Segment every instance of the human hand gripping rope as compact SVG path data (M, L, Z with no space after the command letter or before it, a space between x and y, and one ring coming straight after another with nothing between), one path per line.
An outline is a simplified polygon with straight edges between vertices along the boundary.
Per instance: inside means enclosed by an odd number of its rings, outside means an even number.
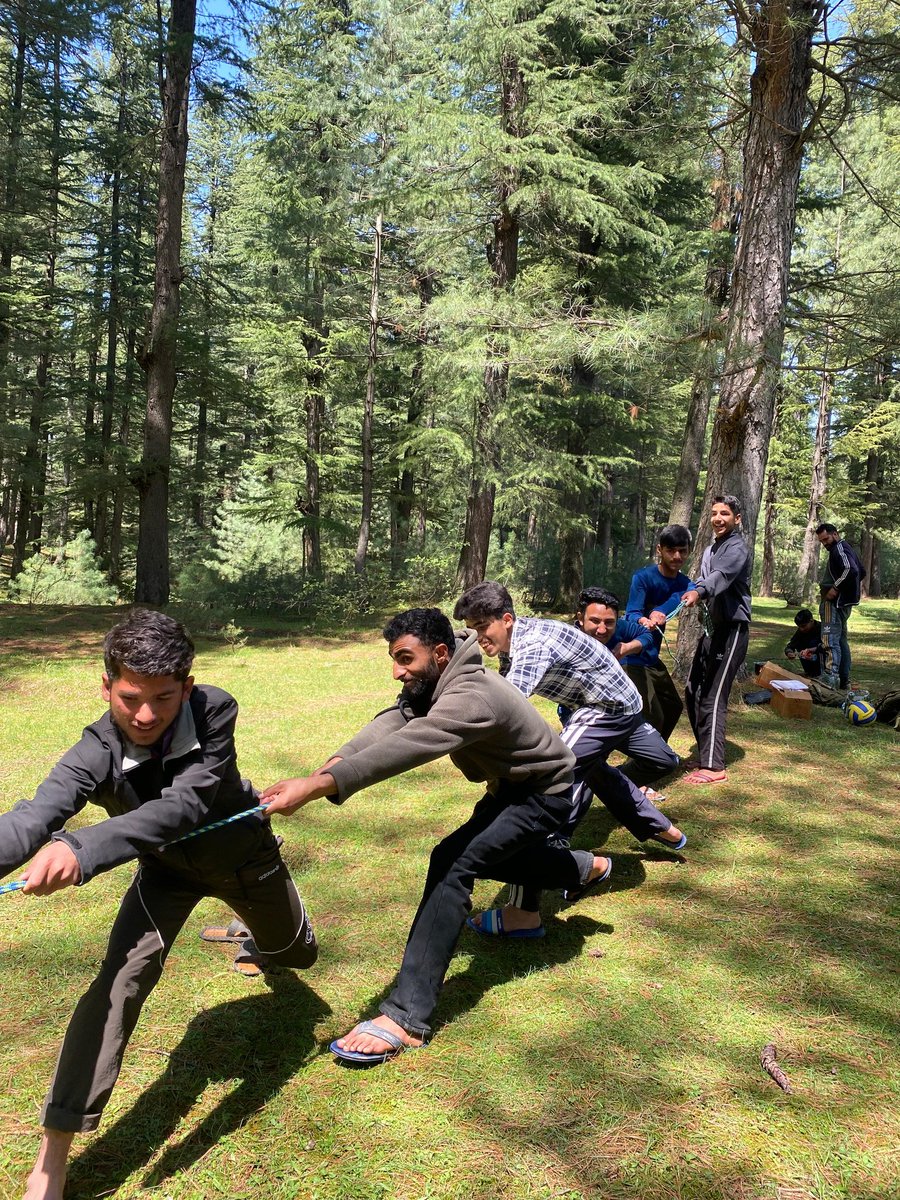
M176 844L212 831L237 821L266 811L267 805L261 804L251 808L191 831L164 844L160 849L164 850ZM0 884L0 896L23 889L27 881L23 879Z

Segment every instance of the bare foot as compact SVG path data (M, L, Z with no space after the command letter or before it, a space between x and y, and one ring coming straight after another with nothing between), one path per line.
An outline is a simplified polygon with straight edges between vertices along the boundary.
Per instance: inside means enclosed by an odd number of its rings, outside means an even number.
M576 888L563 890L563 899L569 902L573 902L581 898L596 884L602 883L608 879L611 874L612 866L611 858L603 856L594 856L592 869L584 884Z
M502 907L502 924L503 930L509 933L524 929L535 929L541 926L540 912L531 912L512 905L507 905ZM482 924L482 913L478 913L471 918L472 925L480 929Z
M702 768L692 771L689 775L685 776L683 782L694 785L718 783L723 782L727 780L727 774L724 770L716 771Z
M386 1053L395 1048L387 1041L367 1032L358 1032L358 1027L336 1041L337 1045L345 1050L374 1055ZM412 1047L422 1047L423 1040L410 1034L389 1017L381 1013L371 1023L381 1027L402 1040L405 1045Z
M611 870L612 863L610 857L600 856L595 856L592 869L585 886L587 886L603 878L609 874Z
M62 1200L66 1177L68 1156L74 1134L50 1129L45 1129L35 1164L27 1182L23 1200Z

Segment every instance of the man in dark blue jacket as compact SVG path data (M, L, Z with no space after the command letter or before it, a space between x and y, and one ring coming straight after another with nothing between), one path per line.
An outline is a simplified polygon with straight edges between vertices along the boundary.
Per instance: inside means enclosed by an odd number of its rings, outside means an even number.
M681 568L689 553L692 539L688 528L678 524L664 526L660 532L657 545L657 562L633 573L625 617L655 630L652 640L623 658L623 668L642 696L645 718L667 742L683 712L683 702L665 664L660 659L660 648L666 619L679 605L682 597L691 587L691 581Z
M828 550L828 559L821 583L820 616L822 628L822 682L834 688L847 689L850 681L851 657L847 634L847 626L852 609L860 600L861 584L866 572L852 547L840 537L837 529L833 524L821 523L816 531L819 542Z
M195 684L190 672L195 649L184 627L165 614L136 609L108 633L104 645L103 695L109 711L84 730L80 741L64 755L30 801L23 800L0 818L0 877L33 859L23 873L25 894L48 895L67 886L84 884L100 873L136 858L137 871L121 902L100 971L72 1015L42 1114L44 1136L25 1194L26 1200L61 1200L73 1134L96 1129L117 1078L125 1048L145 1002L160 976L171 945L196 904L207 895L225 900L251 934L242 952L288 967L310 967L317 957L316 939L267 821L253 815L173 846L183 835L256 806L255 791L238 773L234 736L238 704L222 689ZM90 802L101 805L109 819L70 832L63 826Z

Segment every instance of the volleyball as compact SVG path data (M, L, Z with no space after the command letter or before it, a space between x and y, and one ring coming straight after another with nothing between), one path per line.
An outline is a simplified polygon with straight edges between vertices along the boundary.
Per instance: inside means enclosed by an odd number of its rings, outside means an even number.
M854 725L866 725L875 721L877 716L875 708L867 701L862 699L854 699L846 705L845 712L848 720Z

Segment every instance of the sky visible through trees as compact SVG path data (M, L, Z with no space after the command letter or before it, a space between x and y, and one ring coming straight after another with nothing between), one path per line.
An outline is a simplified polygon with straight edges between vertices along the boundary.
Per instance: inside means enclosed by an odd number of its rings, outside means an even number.
M900 520L897 516L900 130L898 4L668 0L443 3L200 3L152 4L42 1L2 9L0 102L0 594L22 601L174 600L226 612L267 608L309 612L345 597L362 607L437 601L484 575L502 578L535 605L565 609L583 583L624 588L670 515L703 526L707 485L743 493L755 537L757 585L794 603L813 594L816 522L832 519L862 551L872 595L900 590ZM166 152L164 108L185 53L190 67L186 162Z

